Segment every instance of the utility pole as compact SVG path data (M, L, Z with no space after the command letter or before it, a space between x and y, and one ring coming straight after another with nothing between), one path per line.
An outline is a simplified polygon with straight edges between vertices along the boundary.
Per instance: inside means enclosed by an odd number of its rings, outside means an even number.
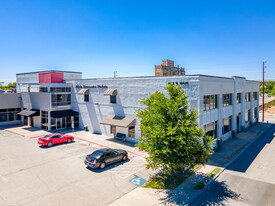
M263 61L263 82L262 87L263 85L262 94L262 122L264 122L264 84L265 86L264 80L265 66L265 61Z

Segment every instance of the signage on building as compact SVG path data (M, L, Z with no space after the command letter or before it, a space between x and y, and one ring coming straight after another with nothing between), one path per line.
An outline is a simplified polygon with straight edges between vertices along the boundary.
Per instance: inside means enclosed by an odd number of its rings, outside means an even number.
M190 83L188 82L168 82L168 84L174 83L172 84L176 85L180 85L178 84L183 85L188 85Z
M77 88L108 88L108 86L106 85L81 85L77 84L76 87Z

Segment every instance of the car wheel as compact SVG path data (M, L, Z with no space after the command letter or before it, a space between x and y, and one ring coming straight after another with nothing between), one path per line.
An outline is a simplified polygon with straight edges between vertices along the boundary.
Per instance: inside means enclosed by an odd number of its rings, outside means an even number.
M47 146L50 147L54 144L52 142L48 142Z
M101 163L99 167L101 168L99 169L104 169L106 167L106 163L104 162L102 163Z
M70 139L67 139L67 142L70 143L72 142L72 139L68 138Z
M124 161L128 160L127 159L127 155L124 155L122 159Z

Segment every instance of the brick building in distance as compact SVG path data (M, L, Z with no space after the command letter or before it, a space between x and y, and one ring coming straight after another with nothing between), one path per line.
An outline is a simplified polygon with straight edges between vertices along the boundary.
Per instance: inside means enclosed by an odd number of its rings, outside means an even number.
M174 61L166 59L167 60L162 60L162 64L160 65L155 65L155 76L174 76L185 75L185 69L181 67L175 67L174 65Z

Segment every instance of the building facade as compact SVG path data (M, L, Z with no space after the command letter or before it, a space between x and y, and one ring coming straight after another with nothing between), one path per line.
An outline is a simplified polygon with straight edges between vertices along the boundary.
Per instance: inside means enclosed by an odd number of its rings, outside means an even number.
M155 65L155 76L170 76L181 75L185 75L185 69L181 67L175 67L174 65L174 61L166 59L167 60L162 60L162 64L160 65Z
M136 142L141 135L139 128L139 119L135 117L135 111L143 106L139 103L139 100L146 97L157 90L165 93L164 88L167 84L172 84L181 85L186 92L192 109L196 109L199 113L198 120L199 125L205 130L207 134L224 141L235 136L237 132L241 132L245 128L258 121L259 105L259 83L255 81L251 81L241 77L233 77L229 78L203 75L173 76L149 77L112 78L90 79L81 79L81 73L69 73L63 72L63 76L57 72L51 71L51 74L42 74L26 73L17 75L18 83L17 103L10 109L21 109L17 116L21 114L23 123L48 130L56 130L65 128L78 127L94 133L115 136L119 133L124 135L128 141L132 141ZM31 79L33 74L37 80ZM42 79L38 80L40 75Z

